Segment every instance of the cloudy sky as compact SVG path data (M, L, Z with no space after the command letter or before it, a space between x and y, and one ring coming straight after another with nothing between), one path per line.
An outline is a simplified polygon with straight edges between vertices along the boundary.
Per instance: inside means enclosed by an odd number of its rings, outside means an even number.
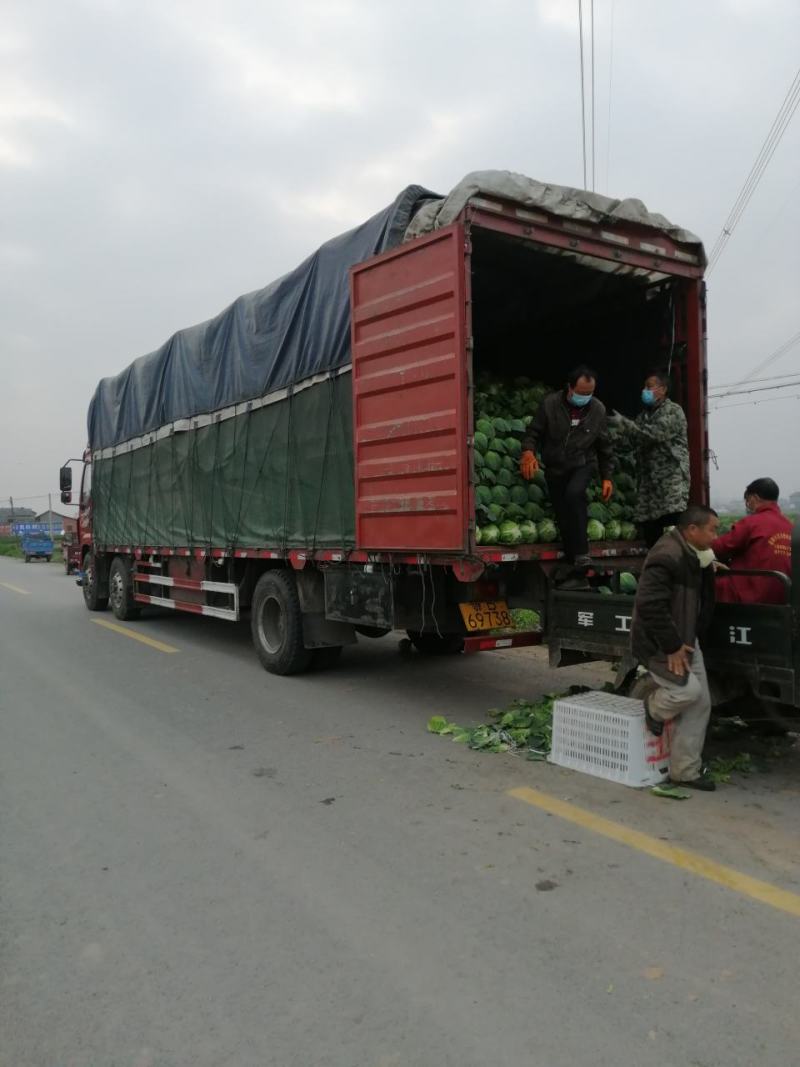
M176 329L210 317L241 293L259 287L295 265L318 244L386 205L403 186L416 182L445 193L470 169L508 169L562 184L582 185L577 0L504 0L398 4L381 0L294 0L290 3L182 0L5 0L0 3L0 498L27 498L57 489L57 467L86 444L85 413L96 382L164 341ZM800 4L791 0L596 0L596 188L613 196L635 196L713 244L796 72L800 50ZM800 329L800 117L796 116L708 284L711 385L739 378ZM712 473L714 494L737 495L752 476L775 475L786 490L800 489L800 397L717 412L710 429L720 471ZM800 344L764 373L800 369Z

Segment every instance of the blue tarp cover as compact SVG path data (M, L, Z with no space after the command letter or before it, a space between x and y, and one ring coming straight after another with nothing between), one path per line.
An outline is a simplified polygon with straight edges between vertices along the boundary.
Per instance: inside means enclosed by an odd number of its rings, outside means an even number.
M88 412L89 445L93 449L107 448L179 420L256 398L350 363L349 268L402 242L406 230L417 208L437 195L415 184L402 191L391 205L356 228L325 243L299 267L266 287L238 298L231 306L209 321L180 331L158 350L140 358L115 377L102 379L97 387Z

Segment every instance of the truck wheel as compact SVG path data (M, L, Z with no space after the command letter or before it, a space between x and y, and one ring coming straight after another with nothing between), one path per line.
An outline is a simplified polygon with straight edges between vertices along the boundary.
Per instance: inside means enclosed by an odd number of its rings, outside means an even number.
M338 664L343 650L342 646L326 646L328 647L317 648L312 650L311 668L315 670L324 670L333 668Z
M99 596L99 590L94 553L88 553L85 558L83 592L85 603L88 610L93 611L105 611L108 606L108 596Z
M109 602L114 616L120 620L124 621L136 618L140 615L140 609L133 598L133 587L130 564L124 557L116 556L112 563L109 575Z
M447 655L460 653L464 647L464 639L458 635L450 634L441 635L433 633L414 631L408 630L407 634L414 647L421 653L427 655Z
M52 557L50 556L52 555L47 555L45 558L47 563L51 562Z
M25 560L24 560L26 564L30 562L30 558L32 558L28 555L25 555Z
M261 663L269 672L281 675L289 675L304 672L312 662L312 651L304 647L302 616L297 588L293 574L283 570L272 570L265 573L259 578L253 593L251 608L251 629L253 641Z

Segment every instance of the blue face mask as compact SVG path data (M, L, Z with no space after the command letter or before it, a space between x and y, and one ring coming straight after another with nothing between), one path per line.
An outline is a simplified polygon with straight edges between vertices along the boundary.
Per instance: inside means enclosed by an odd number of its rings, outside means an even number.
M642 402L647 406L654 406L656 399L653 389L645 388L642 391L641 396Z
M575 407L583 407L587 405L591 402L592 396L591 394L578 394L573 392L568 401Z

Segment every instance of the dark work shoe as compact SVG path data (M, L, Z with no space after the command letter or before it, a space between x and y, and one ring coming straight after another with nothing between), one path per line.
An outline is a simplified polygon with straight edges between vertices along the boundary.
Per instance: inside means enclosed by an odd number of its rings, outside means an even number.
M696 778L691 780L678 780L670 779L671 784L681 787L684 787L701 791L711 792L716 790L716 784L713 780L706 772Z
M662 736L664 728L664 723L652 717L649 708L649 699L651 694L647 694L643 700L645 715L645 720L648 731L654 736L658 737Z

